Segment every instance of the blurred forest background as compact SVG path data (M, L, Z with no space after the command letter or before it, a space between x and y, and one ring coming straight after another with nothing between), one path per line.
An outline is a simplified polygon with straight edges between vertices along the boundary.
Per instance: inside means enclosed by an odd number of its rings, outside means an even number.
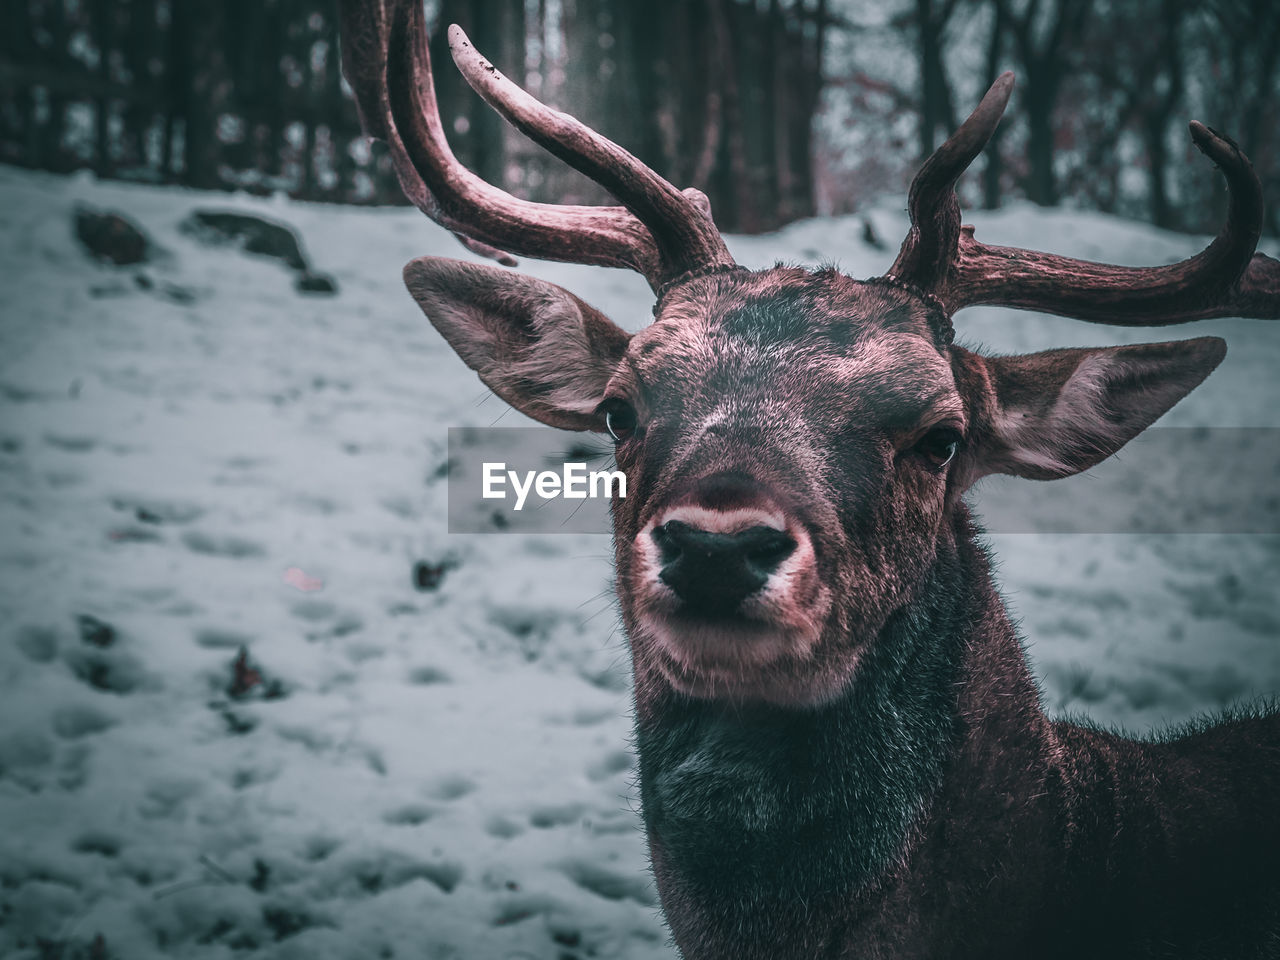
M1007 120L964 188L963 203L993 207L1012 197L1107 211L1190 232L1215 230L1224 190L1191 147L1185 121L1197 118L1236 139L1255 162L1268 197L1280 196L1280 3L1267 0L438 0L427 4L433 23L461 23L480 50L535 94L625 145L674 183L707 191L722 230L758 233L806 216L851 213L883 194L902 193L918 163L954 128L999 71L1014 69L1020 84ZM100 176L219 189L243 189L345 203L403 203L383 149L363 140L337 58L336 0L6 0L0 7L0 161L58 172L90 167ZM458 157L486 178L528 199L605 203L595 188L504 126L454 71L438 25L432 51L443 117ZM1268 211L1267 232L1280 235L1280 210Z

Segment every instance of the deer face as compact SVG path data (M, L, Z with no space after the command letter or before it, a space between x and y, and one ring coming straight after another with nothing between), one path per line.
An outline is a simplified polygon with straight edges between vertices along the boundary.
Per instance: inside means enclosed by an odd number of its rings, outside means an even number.
M613 502L617 583L642 693L657 684L693 697L810 705L834 697L855 678L860 656L890 616L909 602L951 534L947 515L966 486L985 473L1002 472L1048 480L1093 466L1143 429L1203 379L1223 355L1217 339L989 359L949 344L949 322L921 297L889 283L856 281L829 269L813 273L795 268L716 274L690 281L670 292L655 323L631 337L565 290L507 272L447 260L423 259L405 268L409 288L438 329L490 387L522 411L552 426L614 433L619 467L627 473L629 497Z
M855 665L859 648L901 604L932 560L944 508L950 462L967 426L966 409L922 303L890 287L860 284L836 273L780 269L691 290L668 305L657 322L636 336L605 392L604 408L636 426L617 443L618 463L639 481L632 496L615 504L618 583L636 656L681 692L702 697L759 698L784 703L820 699L843 687Z

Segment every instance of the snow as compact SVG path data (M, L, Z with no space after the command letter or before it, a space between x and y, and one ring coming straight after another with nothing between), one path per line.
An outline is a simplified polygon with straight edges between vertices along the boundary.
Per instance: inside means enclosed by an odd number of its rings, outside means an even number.
M415 255L470 256L416 211L355 209L61 178L0 167L0 705L0 956L87 958L98 935L110 957L505 958L671 958L635 810L627 658L611 595L609 538L586 534L479 536L447 535L443 466L447 427L526 424L485 391L425 321L400 284L400 266ZM1027 636L1049 708L1140 732L1280 688L1280 537L1254 535L993 535L1005 592ZM1224 367L1166 418L1173 425L1276 427L1280 332L1262 321L1224 320L1194 325L1230 342ZM1129 263L1160 263L1192 253L1202 241L1092 214L1017 207L974 218L983 239ZM338 297L300 296L278 263L200 245L177 226L195 207L242 209L294 225L316 268L337 277ZM853 276L882 273L893 254L864 245L860 219L803 222L773 236L729 240L741 263L836 261ZM994 309L973 309L958 318L961 342L1005 352L1165 338ZM157 262L125 270L92 264L74 242L70 213L77 202L126 212L164 248ZM528 272L563 284L632 329L647 321L651 301L642 280L622 272L530 262ZM241 647L262 678L237 699L228 695ZM869 212L880 235L895 241L906 229L902 212L882 206ZM416 562L445 566L434 590L414 587Z

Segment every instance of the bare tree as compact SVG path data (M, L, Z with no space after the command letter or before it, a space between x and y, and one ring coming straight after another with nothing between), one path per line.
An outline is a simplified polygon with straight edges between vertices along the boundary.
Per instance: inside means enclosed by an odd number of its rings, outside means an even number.
M1012 37L1020 71L1022 105L1027 119L1029 173L1025 187L1028 198L1038 204L1052 206L1059 202L1058 186L1054 170L1054 140L1056 107L1070 66L1072 52L1091 13L1092 0L1051 0L1047 5L1038 0L1029 0L1018 7L1013 0L995 0Z
M920 76L919 147L919 159L923 160L933 153L940 132L943 140L956 125L955 112L944 57L947 28L959 4L959 0L915 0L914 10L908 19L916 34Z
M1190 0L1139 0L1111 6L1093 19L1084 34L1082 66L1071 93L1082 104L1076 113L1090 143L1078 174L1071 182L1070 189L1089 198L1091 206L1110 211L1120 204L1120 144L1125 135L1132 135L1141 144L1147 180L1146 209L1152 222L1167 229L1182 226L1179 211L1171 199L1171 142L1177 117L1185 111L1186 73L1185 22Z
M985 166L983 172L983 206L987 209L996 209L1000 203L1003 166L1000 144L1005 127L1001 125L994 129L985 154ZM1000 74L1007 32L1007 24L1004 5L996 2L992 7L991 26L987 44L984 81L988 89L993 85Z

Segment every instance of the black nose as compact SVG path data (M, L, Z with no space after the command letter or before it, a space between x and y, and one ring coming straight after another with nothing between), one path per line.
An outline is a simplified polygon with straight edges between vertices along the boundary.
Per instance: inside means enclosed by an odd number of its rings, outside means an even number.
M725 615L734 612L744 599L761 588L776 569L795 550L796 542L784 532L767 526L757 526L732 534L710 532L683 522L673 520L653 530L652 537L660 552L663 565L658 577L675 592L689 611L711 615Z

